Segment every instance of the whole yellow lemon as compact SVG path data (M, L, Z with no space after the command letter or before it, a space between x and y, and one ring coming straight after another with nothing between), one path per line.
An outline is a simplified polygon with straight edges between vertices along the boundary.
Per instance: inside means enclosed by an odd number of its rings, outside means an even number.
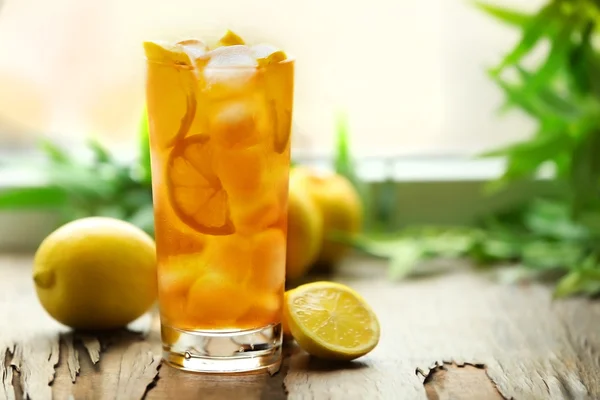
M359 194L349 180L336 172L323 173L317 172L307 167L296 167L295 172L299 178L306 182L306 187L322 216L323 224L322 244L315 265L320 268L328 268L338 263L348 251L349 247L329 239L330 235L336 232L352 234L358 233L362 228L363 207Z
M37 294L42 305L49 314L58 321L75 329L94 330L119 328L128 324L148 311L157 298L157 282L155 244L153 239L143 231L130 223L111 218L101 217L89 217L70 222L60 227L49 235L40 245L35 255L33 273L33 278Z
M287 240L286 263L286 279L293 280L300 278L307 272L316 260L320 250L321 246L323 231L323 220L318 208L309 192L304 179L293 169L290 174L288 205L288 223Z

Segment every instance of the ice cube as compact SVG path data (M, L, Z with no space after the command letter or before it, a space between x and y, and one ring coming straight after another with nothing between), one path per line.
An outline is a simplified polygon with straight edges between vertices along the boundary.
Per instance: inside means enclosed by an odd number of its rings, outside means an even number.
M211 58L204 71L209 96L218 97L225 97L238 95L245 90L250 90L249 88L256 74L258 64L249 47L242 45L234 45L218 48L206 54Z
M243 45L234 45L230 46L226 46L217 48L209 52L210 60L207 67L256 67L258 64L255 58L254 58L252 50L247 46Z
M188 40L184 40L176 43L181 46L186 53L190 58L190 59L195 60L199 58L204 58L208 52L208 48L206 44L199 40L192 39Z
M258 140L255 127L255 114L253 104L248 101L235 101L227 103L215 110L214 114L210 122L210 132L216 139L218 143L227 147L233 147L237 145L252 145Z

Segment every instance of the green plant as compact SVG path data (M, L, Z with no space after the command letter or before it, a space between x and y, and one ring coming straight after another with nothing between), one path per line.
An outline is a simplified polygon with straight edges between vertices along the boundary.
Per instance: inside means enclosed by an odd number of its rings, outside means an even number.
M467 257L482 266L517 261L530 275L560 277L555 292L556 296L584 293L592 295L600 292L600 53L594 45L598 38L598 25L600 21L600 4L590 0L551 0L536 13L528 14L479 2L475 3L478 8L498 20L520 30L522 39L488 73L505 94L506 102L501 111L517 108L536 120L537 129L530 139L484 153L483 157L504 156L508 163L501 178L487 188L493 193L516 181L534 179L542 166L549 165L555 170L550 182L555 188L556 196L532 200L502 213L487 215L473 227L415 227L385 235L367 232L354 238L337 237L342 241L351 243L360 250L390 259L392 278L400 278L420 271L417 267L423 259L446 257ZM540 60L530 59L545 46L547 51Z
M480 9L499 20L520 30L521 39L488 74L504 92L506 99L505 109L517 108L531 116L537 122L537 130L530 139L486 154L506 156L508 163L499 185L519 179L532 178L544 163L551 165L555 172L552 181L559 195L544 202L534 200L523 207L517 220L518 224L511 232L525 229L529 236L523 242L520 258L525 265L539 269L551 267L560 269L564 274L556 289L556 295L566 295L579 292L593 294L600 292L600 159L600 53L596 45L600 20L600 3L589 0L550 0L534 14L527 14L482 3L476 3ZM543 45L548 49L539 62L526 60Z
M489 70L489 75L505 93L506 103L502 110L517 108L526 113L536 121L537 129L531 139L485 154L489 156L506 156L508 163L502 179L496 182L496 186L522 178L532 178L543 163L548 163L555 169L555 184L564 186L564 201L568 202L575 218L579 218L588 210L597 211L600 198L600 158L595 156L600 150L600 53L593 47L593 41L598 38L597 25L599 21L600 9L597 2L582 0L554 0L549 2L535 14L529 15L476 2L480 9L499 20L521 30L521 41L505 55L499 64ZM539 48L546 46L547 50L541 61L526 61Z
M89 140L87 149L92 157L78 157L58 147L50 141L41 141L40 148L45 156L40 164L25 160L28 165L25 169L38 175L43 183L37 186L17 188L0 192L0 209L40 209L53 210L61 215L61 223L88 216L109 216L129 221L153 235L153 218L150 163L147 118L144 112L139 131L139 144L137 154L133 160L120 160L95 140ZM12 169L24 169L23 165L11 165Z

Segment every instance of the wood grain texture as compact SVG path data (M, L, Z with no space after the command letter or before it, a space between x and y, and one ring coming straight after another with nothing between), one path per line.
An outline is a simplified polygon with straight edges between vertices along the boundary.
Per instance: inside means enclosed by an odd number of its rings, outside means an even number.
M286 347L286 357L281 372L273 377L262 374L252 375L220 376L185 373L160 364L161 344L156 313L140 318L127 330L85 335L67 330L47 316L36 299L30 277L31 257L0 256L0 357L0 400L20 399L27 395L32 399L206 399L435 399L600 399L600 302L582 299L553 301L547 288L541 285L515 286L498 284L485 276L467 271L462 263L440 263L447 273L400 282L392 282L386 279L385 264L381 261L353 257L330 277L312 277L331 279L347 283L364 295L379 316L382 330L381 343L372 353L351 363L332 363L313 359L293 344Z
M3 374L2 384L7 398L14 398L28 397L34 400L44 400L52 398L52 391L49 385L54 379L55 369L59 356L59 335L67 330L55 322L45 313L37 301L30 301L36 297L30 280L25 277L30 276L31 266L31 257L0 257L0 324L0 354L4 353L9 360L13 372Z
M14 350L13 344L0 341L0 384L1 382L0 391L0 400L15 400L15 394L14 389L12 384L13 376L13 369L10 363L11 354Z

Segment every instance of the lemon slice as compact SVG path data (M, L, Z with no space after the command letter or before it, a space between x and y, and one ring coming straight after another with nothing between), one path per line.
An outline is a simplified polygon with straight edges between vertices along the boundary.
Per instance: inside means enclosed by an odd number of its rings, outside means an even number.
M224 36L220 38L218 45L221 46L241 45L245 44L244 40L238 35L232 31L228 29Z
M265 66L270 64L282 62L288 58L285 52L273 46L265 44L259 44L251 47L252 52L257 61L260 66Z
M221 181L213 169L214 148L208 135L192 135L177 143L169 157L166 169L167 187L171 205L180 220L193 229L201 233L211 235L229 235L236 232L230 216L229 197L222 185Z
M284 317L296 342L308 353L319 358L335 360L352 360L371 352L379 342L380 332L379 322L372 309L360 295L347 286L337 283L321 281L302 285L289 292L285 297L284 310Z
M161 63L171 63L181 65L191 66L192 64L189 56L180 45L176 44L175 45L164 42L157 42L147 41L143 43L145 54L148 60Z

